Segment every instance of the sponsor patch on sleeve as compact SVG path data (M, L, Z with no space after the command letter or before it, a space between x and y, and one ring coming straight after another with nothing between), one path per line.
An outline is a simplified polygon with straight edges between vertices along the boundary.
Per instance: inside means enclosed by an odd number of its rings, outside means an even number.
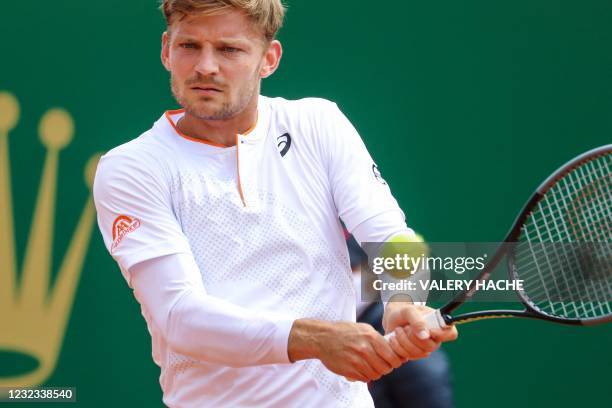
M111 246L111 252L115 250L125 237L128 234L134 231L140 227L141 223L139 219L125 215L121 215L117 217L113 223L112 230L113 242Z

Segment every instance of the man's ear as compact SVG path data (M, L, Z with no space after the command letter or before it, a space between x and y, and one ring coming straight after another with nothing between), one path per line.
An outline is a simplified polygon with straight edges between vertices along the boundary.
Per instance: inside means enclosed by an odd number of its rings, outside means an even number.
M266 78L272 75L277 69L280 63L282 55L282 46L280 42L276 40L270 41L270 43L264 55L264 61L260 71L261 78Z
M167 69L165 70L170 71L169 56L169 36L168 31L165 31L162 35L161 59L163 66Z

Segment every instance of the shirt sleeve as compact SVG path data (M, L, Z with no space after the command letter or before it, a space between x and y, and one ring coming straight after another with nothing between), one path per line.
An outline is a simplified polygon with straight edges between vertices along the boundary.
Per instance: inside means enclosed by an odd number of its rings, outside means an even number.
M397 227L405 226L403 213L385 181L357 131L336 105L332 104L330 108L326 110L324 125L326 129L323 136L324 150L326 154L328 176L334 200L339 216L344 222L349 232L353 232L355 228L367 220L386 212L394 212L399 213L402 221Z
M172 208L168 177L160 167L160 163L142 158L136 159L126 154L113 154L102 157L97 169L93 189L93 193L97 214L98 224L106 247L119 266L131 287L131 281L128 271L134 265L149 259L177 253L191 253L189 243L178 222Z
M157 327L172 350L196 359L233 367L241 367L266 364L290 363L287 350L290 331L293 323L293 319L268 312L262 313L240 307L224 300L208 295L205 290L198 267L192 255L184 254L175 254L139 263L132 267L131 273L135 297L152 322Z
M375 243L384 243L395 236L402 235L411 236L416 234L412 229L408 228L405 222L403 213L400 211L388 211L379 214L366 220L355 227L352 233L358 243L363 244L364 242Z
M402 213L395 211L388 211L368 219L356 227L353 234L358 242L362 244L366 242L369 243L366 249L370 258L377 257L383 246L388 242L394 238L397 242L421 242L422 238L416 234L413 230L407 227ZM396 295L408 295L414 304L425 305L428 295L428 291L422 289L418 281L427 281L430 277L430 271L426 268L421 268L413 275L407 279L416 282L416 290L382 290L380 293L381 299L385 305ZM382 282L396 284L402 281L388 272L381 275Z

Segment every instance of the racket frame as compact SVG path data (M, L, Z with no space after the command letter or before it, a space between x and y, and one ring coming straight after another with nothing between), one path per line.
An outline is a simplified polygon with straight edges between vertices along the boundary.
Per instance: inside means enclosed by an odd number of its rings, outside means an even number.
M518 279L514 258L515 247L525 222L539 202L552 187L561 179L576 168L587 162L608 154L612 153L612 143L588 151L576 157L559 168L538 187L520 211L505 239L499 246L491 260L487 263L476 280L481 281L487 281L491 274L505 256L507 260L510 278L514 280ZM572 319L549 315L542 312L530 301L523 291L516 291L521 303L525 306L525 310L490 310L471 312L451 317L452 312L473 296L476 291L476 284L470 290L460 293L436 312L436 318L430 318L433 324L437 322L435 326L441 327L455 323L463 323L477 320L493 318L518 317L544 320L569 325L589 326L612 321L612 315L595 318L579 319Z

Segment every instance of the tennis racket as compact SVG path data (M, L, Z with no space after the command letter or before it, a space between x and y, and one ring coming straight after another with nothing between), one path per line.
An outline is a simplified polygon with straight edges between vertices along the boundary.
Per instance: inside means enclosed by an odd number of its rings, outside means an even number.
M502 260L506 259L511 280L524 280L523 289L516 292L524 310L485 310L460 314L452 313L474 295L476 286L455 296L449 303L425 317L429 328L443 328L453 324L470 322L482 319L515 317L536 319L571 325L594 325L612 321L612 143L589 151L565 164L540 185L519 214L504 241L476 279L486 281ZM548 242L555 246L553 252L541 250Z

